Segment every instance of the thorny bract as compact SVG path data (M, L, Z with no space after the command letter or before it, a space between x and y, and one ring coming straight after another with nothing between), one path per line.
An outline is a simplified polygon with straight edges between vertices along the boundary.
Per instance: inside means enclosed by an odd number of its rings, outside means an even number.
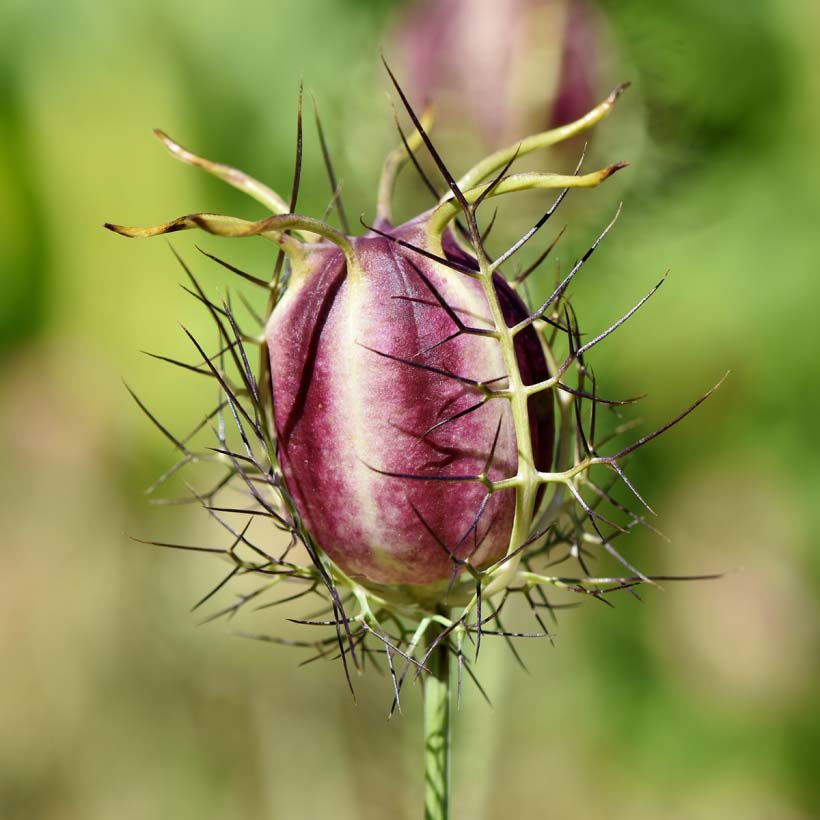
M271 278L250 274L204 251L207 257L268 294L265 316L243 298L246 319L240 320L230 298L217 303L208 296L187 264L178 257L191 285L190 292L211 316L220 338L217 351L210 352L186 330L200 361L194 364L158 357L210 379L218 386L219 401L188 437L177 437L134 395L139 405L180 454L180 459L151 489L156 490L175 472L207 462L223 470L215 485L190 492L227 532L230 546L217 548L149 542L217 555L229 564L229 573L195 605L200 608L234 579L253 576L259 584L208 618L230 616L250 605L263 608L304 599L311 609L296 622L329 634L300 641L253 634L261 640L300 646L313 652L309 659L340 657L349 683L351 668L387 661L396 709L407 673L424 674L432 652L443 645L457 660L459 688L464 672L473 679L483 635L500 636L511 645L517 637L552 639L546 620L570 603L553 595L567 593L605 601L613 593L676 578L644 575L622 553L619 540L637 525L654 529L645 516L651 510L622 469L625 458L676 424L710 395L712 389L670 422L622 447L611 443L632 425L622 424L606 435L599 433L598 413L636 401L602 397L586 355L632 316L659 288L662 280L625 315L590 339L583 336L566 290L615 223L618 213L559 282L546 300L532 309L519 300L529 276L545 261L563 233L561 229L532 263L500 281L501 268L546 225L572 188L595 187L624 166L622 162L588 173L560 174L510 171L517 158L581 134L608 115L626 86L620 86L586 115L567 125L526 138L483 159L457 180L429 138L431 111L419 117L389 73L414 128L408 135L396 120L402 142L386 159L379 188L377 218L362 237L352 237L319 118L316 122L333 196L322 220L296 213L302 162L302 127L300 91L295 172L289 201L239 170L201 158L157 131L171 154L220 178L262 203L273 215L257 222L207 213L190 214L152 228L107 227L125 236L144 237L197 228L221 237L263 236L279 248ZM423 293L388 293L384 298L420 303L436 313L443 336L420 349L392 352L352 340L367 367L390 366L395 380L414 378L430 390L439 383L458 387L459 409L435 408L433 424L410 432L421 442L446 426L455 427L493 406L504 407L473 472L398 469L371 462L373 454L354 451L371 480L407 485L407 495L389 493L416 543L426 543L429 559L450 568L443 576L429 571L415 584L407 545L394 579L382 565L368 577L372 557L384 544L364 544L365 558L357 563L344 554L345 544L323 545L329 528L309 524L323 500L309 479L326 447L314 447L301 474L299 464L283 469L288 442L276 409L280 344L291 354L304 349L305 339L280 336L278 323L284 300L318 275L315 259L335 256L337 288L368 279L368 248L377 246L385 259L394 249L397 269ZM484 247L492 222L479 228L479 208L494 196L535 189L556 189L557 197L522 237L494 259ZM469 337L489 338L505 371L495 379L450 371L430 356ZM392 198L398 171L410 160L436 201L431 209L398 229L392 226ZM439 494L456 485L471 488L469 510L449 508L467 521L458 540L444 538L422 505L441 510ZM486 315L478 322L444 295L445 284L467 279L484 300ZM503 492L511 501L501 551L482 551L494 498ZM504 606L516 594L526 601L537 627L532 633L505 629ZM259 519L285 533L287 544L278 555L262 548L249 530ZM495 470L505 417L512 437L512 466L506 475ZM608 554L623 567L622 575L598 577L589 568L598 554ZM416 156L424 147L446 186L443 195ZM620 480L643 512L630 511L611 491ZM360 391L367 413L379 418L378 400ZM216 436L212 446L200 449L192 443L203 430ZM539 426L547 441L545 461L534 448ZM533 359L545 363L538 377L523 372ZM577 571L556 576L554 568L571 564ZM251 349L262 347L258 367L251 363ZM335 210L341 231L325 221ZM301 546L310 562L295 560ZM528 336L537 341L527 349L521 342Z

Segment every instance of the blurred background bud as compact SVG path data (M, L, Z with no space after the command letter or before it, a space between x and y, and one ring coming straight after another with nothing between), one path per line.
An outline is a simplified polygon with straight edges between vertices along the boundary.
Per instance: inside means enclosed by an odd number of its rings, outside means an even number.
M418 0L396 19L388 54L394 55L410 92L418 100L432 100L439 107L444 121L459 122L464 130L476 131L489 147L575 119L588 111L613 84L611 76L600 78L601 65L608 64L612 45L604 16L591 0Z

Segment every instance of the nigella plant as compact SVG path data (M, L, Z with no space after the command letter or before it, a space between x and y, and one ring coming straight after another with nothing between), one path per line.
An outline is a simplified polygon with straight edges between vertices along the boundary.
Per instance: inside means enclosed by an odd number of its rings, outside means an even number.
M245 301L251 327L238 317L231 298L214 302L181 258L193 295L212 318L220 340L213 352L188 332L198 363L165 360L215 381L220 399L194 432L212 430L216 440L201 448L165 428L138 398L141 407L181 454L169 473L213 461L222 471L215 485L196 488L193 496L228 533L225 548L162 544L220 554L230 571L201 605L242 575L258 578L259 584L213 615L231 615L243 607L306 600L305 630L327 629L326 636L307 635L302 642L259 635L340 659L346 674L371 662L389 671L395 710L407 681L422 678L425 701L427 817L447 816L450 704L466 675L473 679L483 636L550 638L548 619L567 602L555 601L553 593L606 598L614 592L658 581L633 567L620 548L621 537L636 525L649 525L642 510L632 511L612 493L613 484L622 481L638 507L649 509L623 470L624 459L686 416L705 396L663 427L621 447L597 432L598 409L630 403L600 396L586 356L651 298L658 284L624 316L593 336L583 336L566 291L613 225L612 220L542 303L528 306L521 296L525 282L551 251L561 232L541 250L533 264L509 274L516 253L544 227L571 189L596 187L626 164L619 163L587 173L513 173L516 159L575 136L607 117L625 86L620 86L582 118L497 151L456 178L430 140L430 112L418 116L387 69L413 126L384 163L375 219L354 236L347 223L321 128L319 133L341 229L297 211L302 139L300 94L295 175L289 201L239 170L198 157L158 131L158 136L176 158L210 172L253 197L273 213L259 222L208 213L190 214L149 229L106 225L126 237L148 237L196 228L220 237L264 237L279 249L271 278L249 274L207 252L205 256L268 294L264 317ZM557 191L555 199L525 234L494 259L484 247L488 227L479 228L479 208L493 197L540 189ZM400 225L394 224L391 202L398 171L410 160L436 199L431 209ZM513 632L504 627L504 605L520 595L535 619L533 632ZM284 548L275 555L253 533L261 525L284 532ZM615 576L598 577L590 570L597 554L608 554L623 567ZM445 186L443 195L416 155L425 148Z

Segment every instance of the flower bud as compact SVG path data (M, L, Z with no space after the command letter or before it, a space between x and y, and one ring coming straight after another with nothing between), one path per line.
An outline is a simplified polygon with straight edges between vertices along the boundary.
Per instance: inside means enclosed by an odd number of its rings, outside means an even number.
M468 134L478 133L488 145L516 138L523 133L571 121L584 114L594 103L599 83L601 55L613 49L605 18L593 0L494 0L485 3L474 0L416 0L405 7L395 27L393 41L410 91L415 98L436 100Z
M415 128L385 160L379 185L375 226L353 237L339 208L343 231L295 211L296 188L289 201L239 170L195 155L158 131L157 135L176 158L214 174L262 203L272 215L256 221L209 213L189 214L152 227L106 226L125 237L148 237L195 228L222 237L264 237L283 253L270 282L206 255L268 292L268 310L262 336L240 330L230 304L214 305L186 266L198 297L215 321L225 347L211 357L191 335L202 365L171 362L216 379L225 398L216 409L218 445L207 458L225 463L231 472L201 498L212 514L243 512L239 508L214 506L213 497L235 481L267 517L292 538L283 556L274 560L226 522L237 541L225 555L239 570L325 587L338 628L346 621L338 586L352 591L368 629L379 621L367 602L424 614L421 629L445 607L461 604L480 619L482 596L553 581L531 571L529 549L552 530L560 542L559 520L569 519L580 542L573 504L592 520L594 513L579 491L593 462L620 473L616 458L598 458L580 430L585 420L578 401L602 402L584 387L587 374L581 357L630 316L584 344L564 292L609 229L609 225L540 308L527 309L515 290L548 253L561 232L530 267L508 282L500 270L540 230L571 189L594 188L626 164L619 163L584 173L509 172L517 158L570 139L606 117L625 86L620 86L584 116L560 128L532 135L486 156L456 180L428 137L429 113L417 116L390 74ZM494 260L488 256L476 213L488 198L529 190L558 191L557 198L529 231ZM392 197L399 169L411 159L437 198L435 206L396 228L392 217ZM424 144L450 189L441 196L414 157ZM306 546L313 567L301 567L284 558L296 542ZM223 408L228 407L236 424L240 449L232 448L225 435ZM244 345L262 345L260 378L252 374ZM175 438L184 465L202 459ZM577 366L578 388L565 384L567 372ZM554 347L555 333L566 336L566 354ZM243 543L256 557L240 558L235 549ZM334 206L339 194L330 168Z
M266 328L279 463L289 491L311 536L345 573L364 584L425 584L450 578L455 558L480 568L501 558L508 548L516 500L513 488L490 493L481 476L490 482L515 476L518 460L516 434L508 401L490 399L491 391L507 386L507 372L480 281L406 247L428 250L424 217L398 227L349 239L357 264L354 269L341 249L326 240L314 246L304 262L294 267L288 289L272 314ZM530 411L530 429L537 468L549 470L554 434L552 395L538 395ZM530 326L518 336L516 353L523 380L527 385L548 377L547 365L535 330ZM493 284L509 326L528 316L524 305L500 275ZM478 270L477 265L449 237L444 247L450 261Z

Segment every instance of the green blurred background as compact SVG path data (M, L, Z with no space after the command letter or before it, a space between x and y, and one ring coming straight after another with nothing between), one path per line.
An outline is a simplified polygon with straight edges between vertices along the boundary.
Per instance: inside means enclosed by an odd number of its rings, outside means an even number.
M219 576L218 564L135 544L126 535L224 545L224 537L194 508L152 508L142 491L172 460L171 448L139 412L120 383L124 376L173 430L189 428L210 397L207 388L140 354L145 349L191 358L177 321L207 333L207 318L178 286L182 275L163 240L132 244L101 229L104 221L146 225L199 209L262 217L255 203L167 157L150 132L158 126L201 154L241 166L288 195L291 182L298 83L316 92L351 216L372 216L380 157L395 141L379 48L414 87L407 3L359 0L222 3L9 0L0 13L0 446L4 468L0 476L0 818L38 820L417 817L421 784L418 692L408 689L404 715L387 722L390 681L372 674L358 682L358 705L352 702L337 664L298 666L299 652L240 640L229 623L199 627L189 608ZM716 3L703 0L613 0L592 10L584 47L596 100L623 78L635 82L612 116L591 135L587 167L624 158L633 164L600 190L573 193L562 217L571 222L560 259L571 262L624 200L623 216L576 286L576 305L588 331L608 325L671 268L669 281L633 322L597 350L592 360L607 395L649 392L640 412L647 429L668 419L731 368L730 380L695 415L636 457L630 468L673 543L636 533L628 554L648 572L725 572L723 580L649 591L642 605L624 596L611 611L592 603L561 617L556 644L525 645L526 675L502 647L488 647L478 669L495 708L468 688L456 724L455 817L811 819L820 816L818 678L820 557L814 535L820 525L819 401L820 187L820 4L809 2ZM449 59L476 82L482 55L511 55L532 101L555 94L555 58L563 47L556 1L507 3L524 39L481 24L484 3L472 3L472 28L449 47ZM442 69L441 140L456 171L464 170L492 140L471 117L470 101ZM172 240L214 294L225 279L193 243L263 273L273 263L269 246L185 234ZM314 130L307 124L301 211L321 215L329 195ZM497 242L530 223L548 198L529 194L500 211ZM577 145L537 157L536 167L568 171L581 148ZM250 614L245 627L283 633L284 611ZM405 217L424 199L407 174ZM504 135L518 123L514 107L504 112Z

